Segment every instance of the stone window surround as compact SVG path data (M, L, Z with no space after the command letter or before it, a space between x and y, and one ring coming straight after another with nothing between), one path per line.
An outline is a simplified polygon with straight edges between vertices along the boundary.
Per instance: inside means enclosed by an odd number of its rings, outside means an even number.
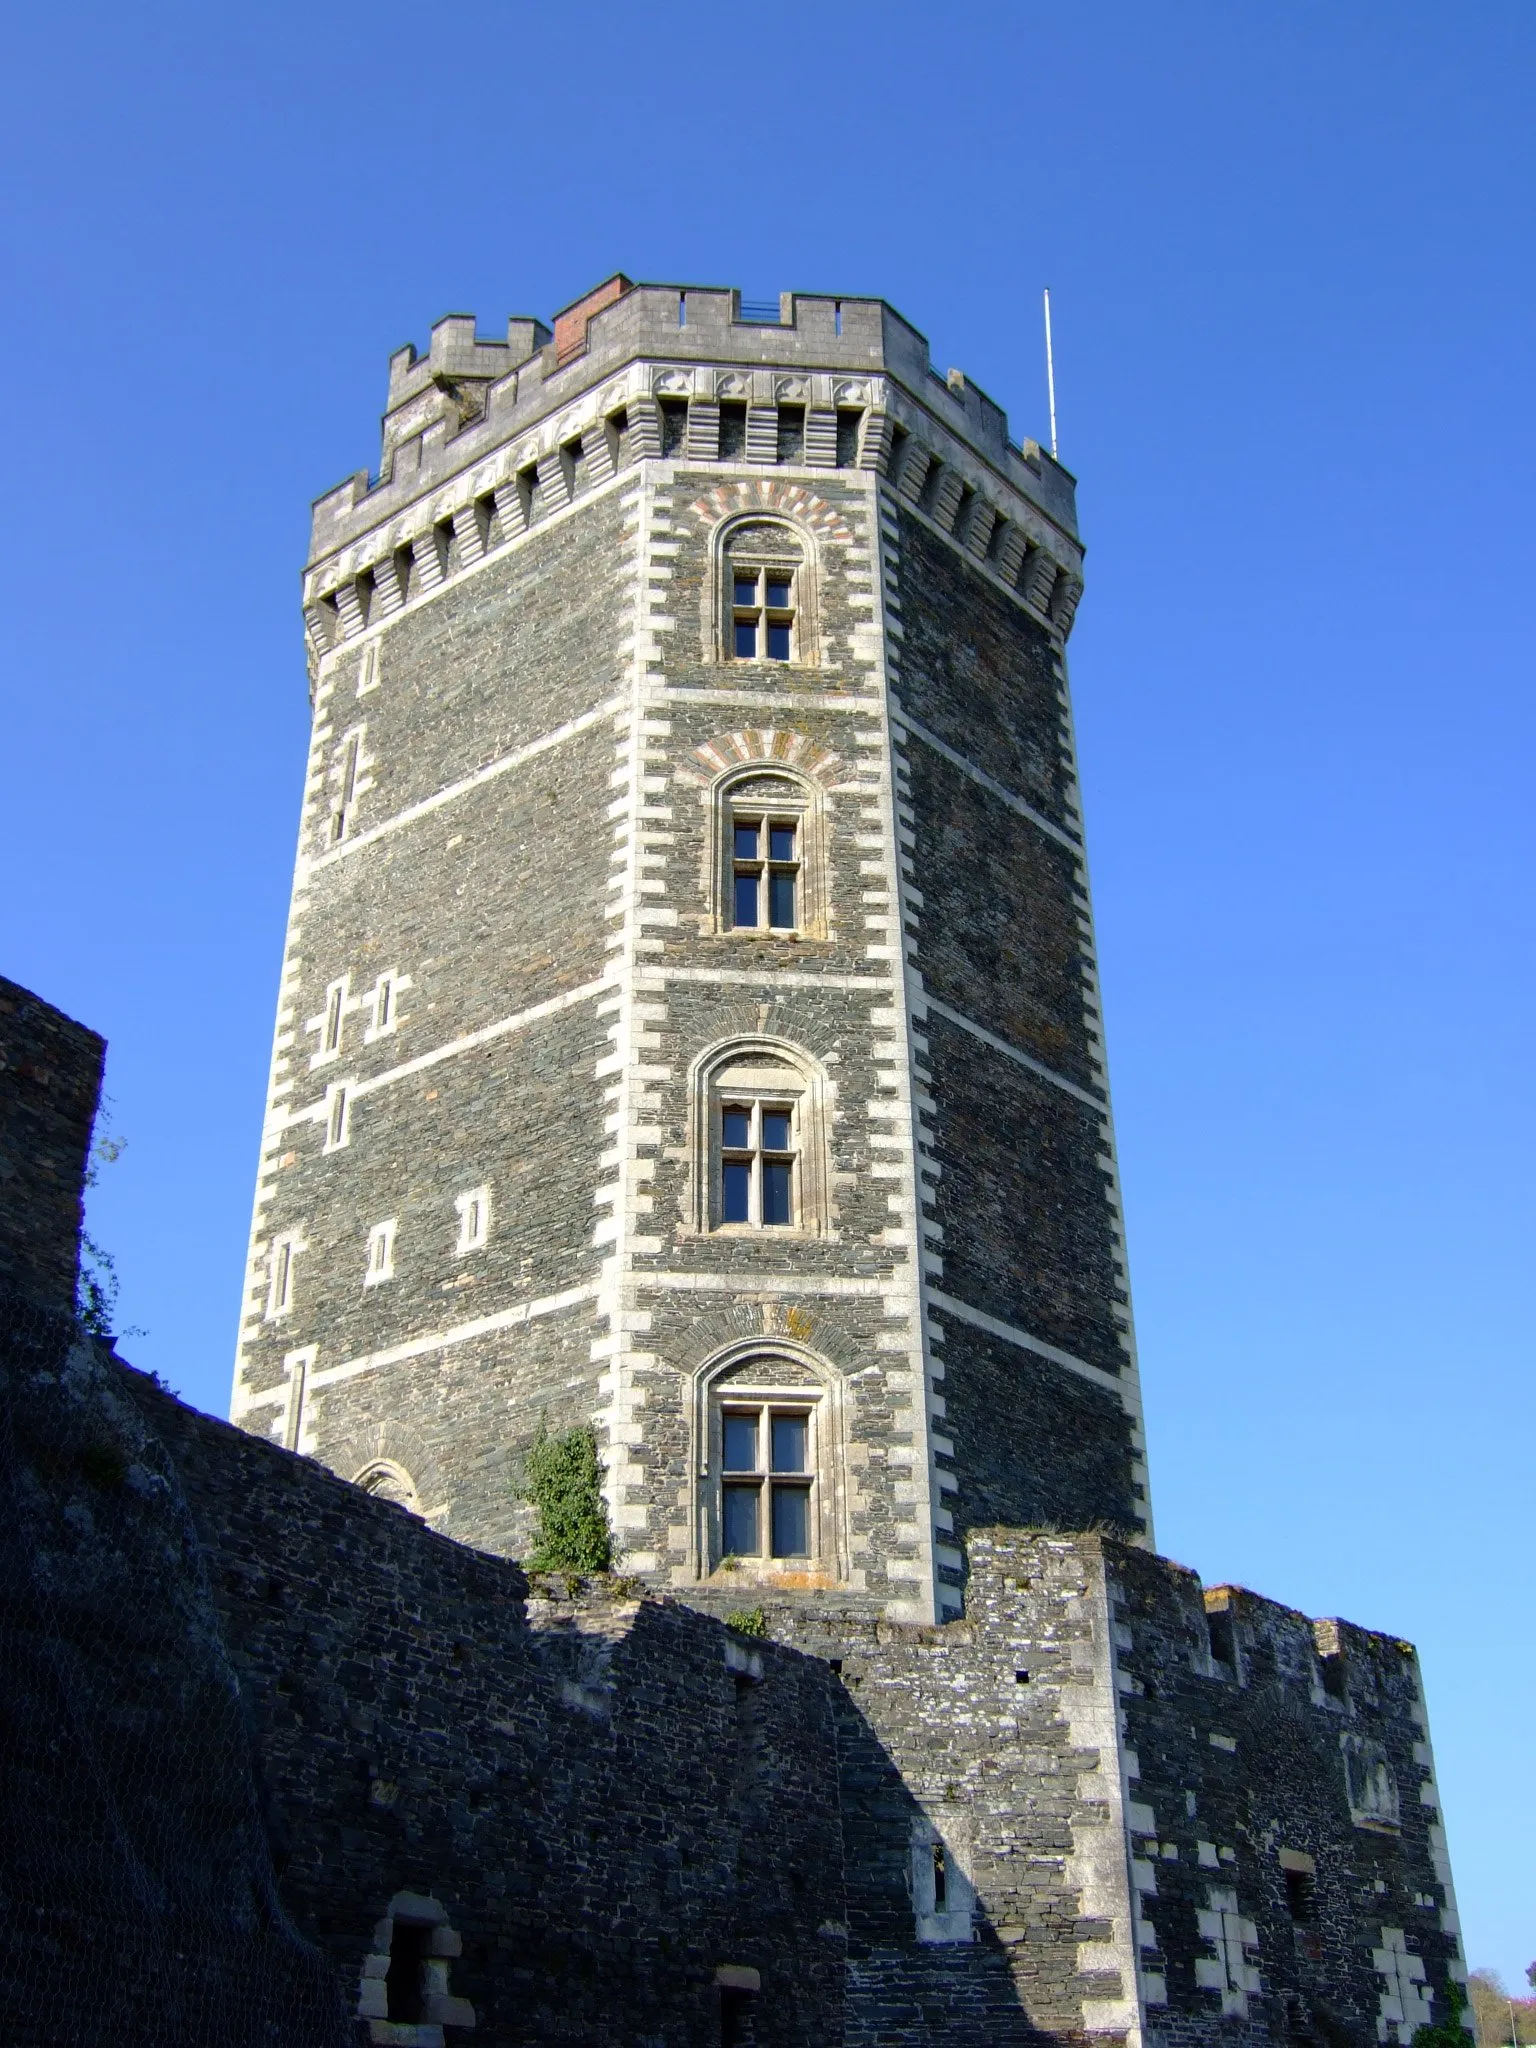
M697 1056L689 1069L689 1183L683 1234L741 1236L759 1240L769 1230L775 1240L801 1236L836 1241L831 1212L832 1174L830 1152L832 1086L821 1063L793 1042L773 1037L744 1036L716 1042ZM720 1171L719 1110L726 1095L792 1101L797 1159L796 1221L788 1226L725 1225L717 1221L717 1193Z
M912 1822L909 1878L917 1941L926 1945L972 1943L975 1939L975 1892L965 1861L957 1852L958 1837L965 1832L962 1815L948 1815L942 1829L925 1815ZM944 1884L942 1910L938 1896L941 1860Z
M487 1183L457 1195L454 1204L458 1219L459 1231L453 1256L461 1257L484 1248L489 1240L492 1210L491 1188Z
M372 1225L368 1232L365 1260L364 1287L383 1285L395 1278L393 1259L398 1219L391 1218Z
M375 1926L372 1951L363 1959L356 2016L368 2024L370 2042L394 2044L394 2048L444 2048L444 2027L474 2028L475 2014L470 2001L453 1996L449 1989L449 1963L462 1955L462 1940L450 1924L447 1912L436 1898L401 1891L390 1902L385 1915ZM424 1959L423 2018L418 2024L389 2020L386 1984L396 1923L430 1930Z
M412 1474L395 1460L387 1458L373 1458L353 1476L352 1483L368 1493L404 1506L412 1512L418 1512L418 1491Z
M399 1013L400 996L411 986L411 978L392 968L381 972L372 988L363 1000L368 1009L370 1020L364 1032L364 1043L371 1043L396 1031L401 1020Z
M777 509L766 506L745 510L719 522L710 539L711 571L704 659L724 667L778 670L820 667L819 559L814 536L806 523ZM770 661L762 653L754 660L734 654L734 578L738 566L760 573L790 566L794 617L791 659L787 662ZM791 545L781 557L746 543L739 561L732 551L737 535L765 528L782 529Z
M298 1453L307 1449L305 1440L310 1417L308 1399L309 1383L318 1355L318 1346L311 1344L285 1354L283 1362L285 1378L285 1396L278 1418L279 1441L289 1450Z
M744 1582L771 1585L777 1577L810 1569L841 1584L848 1578L850 1545L845 1492L845 1411L842 1376L808 1346L778 1334L739 1340L710 1355L694 1372L691 1393L694 1487L690 1568L695 1579L706 1579L721 1561L720 1492L723 1458L721 1411L731 1405L781 1404L811 1411L809 1463L812 1475L812 1553L809 1559L757 1559L744 1561L732 1572Z
M824 938L829 935L831 866L825 790L818 780L789 765L767 758L735 765L715 778L708 791L708 843L706 851L709 931L749 942L769 939ZM793 932L736 927L732 920L734 862L732 822L737 797L745 801L749 794L754 807L794 816L799 826L799 880L798 923ZM786 792L781 798L768 784L777 784Z
M291 1313L294 1301L294 1267L299 1254L307 1247L299 1233L292 1231L274 1236L269 1247L267 1300L264 1315L266 1321L276 1321Z

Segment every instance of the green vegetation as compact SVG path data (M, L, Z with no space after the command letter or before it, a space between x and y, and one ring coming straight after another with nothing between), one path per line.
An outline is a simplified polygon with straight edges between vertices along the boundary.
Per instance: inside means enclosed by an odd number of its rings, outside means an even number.
M731 1611L726 1617L727 1626L739 1634L750 1637L764 1637L767 1633L767 1625L764 1611L761 1607Z
M541 1421L540 1434L527 1456L523 1496L537 1511L538 1527L534 1550L526 1561L529 1570L601 1573L611 1569L612 1539L600 1486L600 1469L595 1431L583 1424L552 1437Z
M1411 2048L1475 2048L1471 2031L1462 2022L1462 2015L1467 2005L1467 1997L1458 1984L1452 1980L1447 1983L1448 2000L1451 2010L1449 2018L1440 2023L1420 2026L1413 2034Z

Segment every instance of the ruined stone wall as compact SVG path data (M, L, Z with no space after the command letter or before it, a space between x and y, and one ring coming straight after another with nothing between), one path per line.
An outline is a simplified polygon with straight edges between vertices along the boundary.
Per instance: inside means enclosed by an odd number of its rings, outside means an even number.
M83 1180L95 1117L105 1046L103 1039L18 985L0 977L0 1283L28 1299L63 1309L73 1304L81 1224Z
M719 1971L756 1974L756 2041L763 2045L840 2039L844 1916L834 1727L827 1667L782 1646L744 1642L714 1620L620 1584L572 1597L558 1580L530 1586L518 1566L436 1536L413 1517L274 1447L196 1414L139 1381L136 1397L175 1457L251 1717L280 1863L280 1894L297 1927L329 1956L353 2011L391 1899L402 1893L437 1901L453 1937L445 1995L469 2003L479 2043L711 2044L721 2039Z
M1168 2043L1207 2037L1213 2017L1223 2016L1233 2031L1335 2047L1343 2041L1408 2041L1418 2024L1450 2020L1449 1984L1466 1980L1417 1662L1412 1644L1349 1625L1307 1617L1238 1588L1203 1590L1192 1572L1118 1547L1110 1551L1117 1661L1131 1771L1129 1816L1149 2033Z

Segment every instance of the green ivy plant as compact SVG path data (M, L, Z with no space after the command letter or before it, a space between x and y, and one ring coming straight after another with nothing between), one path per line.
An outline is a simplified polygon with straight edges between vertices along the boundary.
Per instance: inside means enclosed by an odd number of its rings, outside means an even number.
M726 1617L726 1625L739 1634L750 1637L763 1637L767 1635L767 1624L764 1610L760 1607L732 1611Z
M1451 2010L1449 2018L1437 2024L1420 2025L1413 2034L1410 2048L1474 2048L1473 2036L1461 2019L1469 2000L1460 1985L1453 1980L1448 1980L1446 1986L1447 1997Z
M596 1435L589 1425L579 1425L554 1436L542 1420L538 1437L527 1455L523 1496L535 1509L539 1520L534 1549L526 1561L531 1570L602 1574L612 1568L612 1536L602 1495Z

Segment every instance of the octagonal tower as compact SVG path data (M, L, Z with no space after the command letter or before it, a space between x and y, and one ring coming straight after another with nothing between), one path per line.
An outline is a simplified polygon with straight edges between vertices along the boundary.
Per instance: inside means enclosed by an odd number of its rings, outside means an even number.
M494 342L456 315L392 359L382 463L318 500L303 595L315 705L231 1414L399 1500L463 1541L517 1553L528 1536L520 1464L540 1426L597 1425L623 1568L681 1592L758 1587L920 1622L964 1609L966 1528L985 1523L1111 1528L1150 1542L1143 1443L1064 649L1082 582L1072 479L959 372L936 376L923 338L881 301L796 295L756 308L732 291L637 285L616 277L545 326L519 318Z

